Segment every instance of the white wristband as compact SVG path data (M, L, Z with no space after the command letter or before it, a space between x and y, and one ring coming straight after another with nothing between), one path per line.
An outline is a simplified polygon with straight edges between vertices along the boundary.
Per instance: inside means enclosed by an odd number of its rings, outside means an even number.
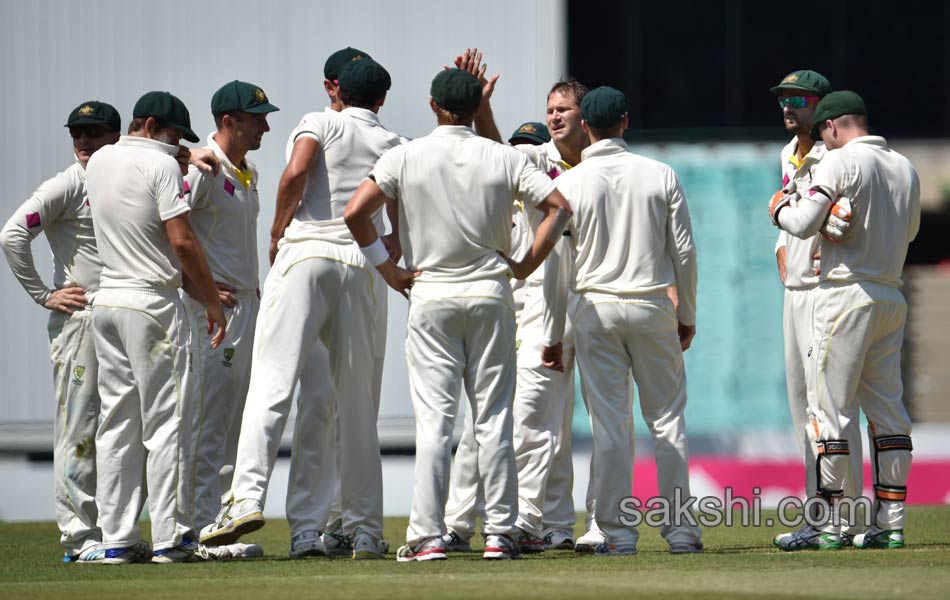
M379 237L371 244L365 247L360 247L360 250L368 261L375 267L389 260L389 253L385 246Z

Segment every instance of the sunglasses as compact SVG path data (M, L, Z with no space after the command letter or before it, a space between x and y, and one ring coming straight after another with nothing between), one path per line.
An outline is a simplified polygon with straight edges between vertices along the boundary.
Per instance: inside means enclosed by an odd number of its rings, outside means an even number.
M814 100L819 100L819 96L793 96L789 97L778 97L778 103L781 108L786 108L786 107L798 109L806 107L809 101Z
M108 127L100 126L75 126L69 128L69 133L73 139L78 139L85 135L89 137L95 138L104 136L112 132Z

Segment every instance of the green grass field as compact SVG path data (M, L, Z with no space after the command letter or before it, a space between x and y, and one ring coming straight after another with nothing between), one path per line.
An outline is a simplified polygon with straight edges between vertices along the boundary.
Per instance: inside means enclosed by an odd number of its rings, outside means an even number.
M241 541L262 543L268 556L260 559L220 563L110 566L62 564L55 523L0 523L0 598L114 599L139 597L176 599L193 598L261 599L282 598L493 598L601 598L638 595L668 598L794 597L828 598L947 598L950 594L950 507L915 507L908 509L907 548L893 551L848 549L839 551L783 553L772 547L771 539L781 528L713 528L704 530L705 554L672 556L656 530L641 526L640 554L629 557L576 556L573 551L554 551L516 561L493 562L481 560L478 553L453 554L447 562L397 564L394 550L405 537L406 518L386 519L386 537L393 545L389 560L359 562L348 559L287 559L289 531L285 521L274 519L261 530Z

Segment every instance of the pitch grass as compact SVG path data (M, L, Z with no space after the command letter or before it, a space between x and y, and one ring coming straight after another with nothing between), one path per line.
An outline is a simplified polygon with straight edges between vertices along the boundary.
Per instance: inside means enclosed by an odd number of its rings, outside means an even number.
M394 544L386 561L354 561L350 559L287 559L289 532L286 521L272 519L265 528L241 541L262 543L268 556L261 559L218 563L110 566L62 564L55 523L0 524L0 598L108 599L113 598L213 598L267 600L273 598L309 598L410 599L483 597L492 599L652 597L669 598L715 598L760 597L947 598L950 594L950 506L908 508L908 548L891 551L876 550L806 551L786 554L772 547L771 540L781 527L713 528L704 530L705 555L669 556L666 545L655 529L641 526L640 555L627 557L575 556L574 551L550 551L518 561L482 561L479 553L452 554L449 561L401 564L394 560L395 547L404 539L407 518L386 518L385 537Z

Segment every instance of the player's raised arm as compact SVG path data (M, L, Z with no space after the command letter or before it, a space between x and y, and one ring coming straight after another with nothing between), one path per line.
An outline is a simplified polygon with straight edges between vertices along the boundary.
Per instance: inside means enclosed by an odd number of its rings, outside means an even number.
M474 119L474 129L478 135L500 143L504 143L494 119L490 99L500 75L497 74L487 79L487 64L482 62L482 53L476 48L467 48L464 52L456 57L454 63L456 68L463 70L477 77L482 86L482 99Z

